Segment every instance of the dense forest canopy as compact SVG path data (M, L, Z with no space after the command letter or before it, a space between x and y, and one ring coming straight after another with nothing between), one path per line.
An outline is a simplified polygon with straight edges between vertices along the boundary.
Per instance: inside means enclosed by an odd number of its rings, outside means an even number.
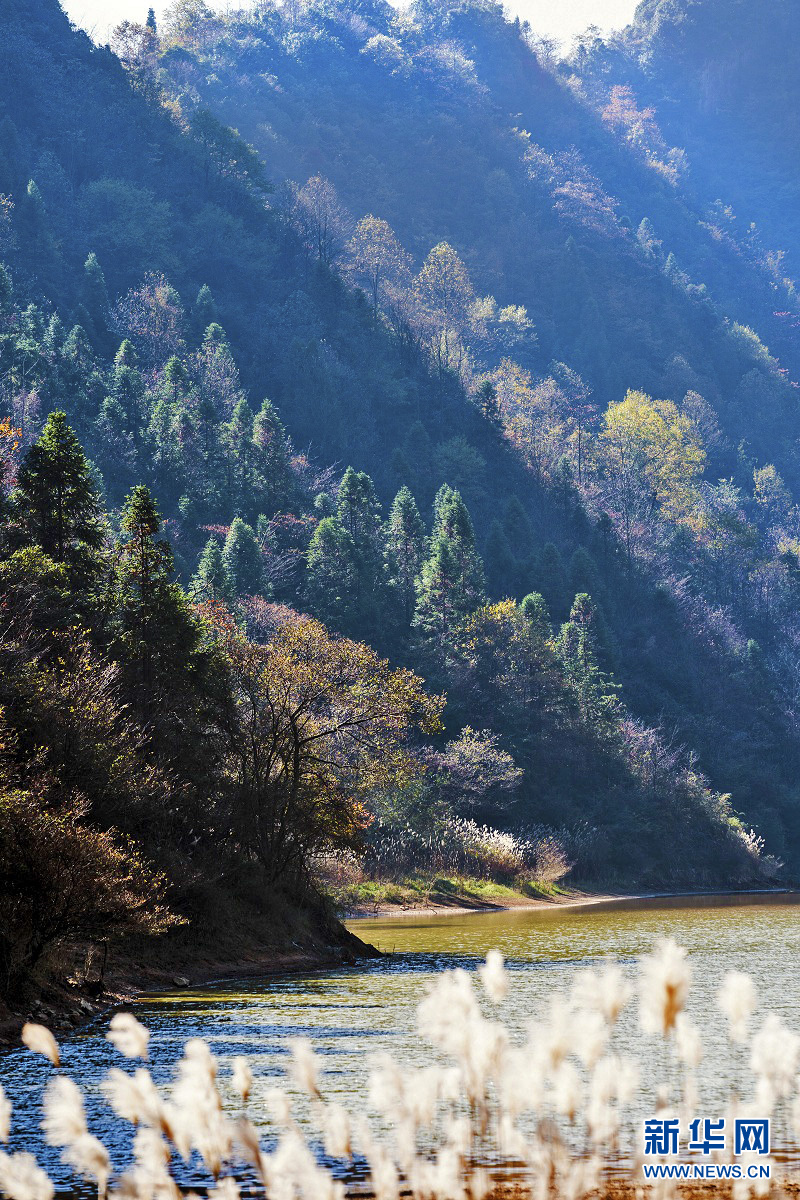
M161 23L123 23L109 47L94 47L51 0L0 0L0 395L3 805L0 826L14 915L0 942L7 989L55 946L193 921L208 877L222 860L226 888L247 869L253 888L305 895L320 860L354 854L413 867L437 844L463 869L487 861L610 884L720 885L793 877L800 852L800 621L799 303L790 277L794 234L774 192L747 184L726 153L752 154L762 125L776 146L770 171L792 178L791 142L763 112L765 42L748 38L750 6L721 1L642 4L633 28L605 43L587 35L567 61L494 3L419 2L401 13L382 3L260 4L222 17L197 0L177 0ZM69 921L36 915L64 854L83 864L82 914ZM747 40L749 60L730 65L719 17ZM701 53L716 90L684 86ZM742 101L736 74L750 69L762 88Z

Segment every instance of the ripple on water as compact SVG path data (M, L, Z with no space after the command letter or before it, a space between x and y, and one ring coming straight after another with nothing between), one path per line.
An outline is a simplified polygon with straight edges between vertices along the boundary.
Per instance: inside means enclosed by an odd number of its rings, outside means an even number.
M766 896L700 897L629 902L608 906L500 912L422 918L369 919L351 924L356 933L394 956L359 967L318 971L304 975L222 982L186 992L141 998L136 1015L151 1028L151 1069L158 1084L167 1084L186 1039L199 1036L210 1042L224 1080L232 1057L244 1053L252 1062L256 1082L248 1112L270 1139L263 1094L278 1081L290 1088L286 1073L287 1041L294 1036L310 1037L323 1060L322 1090L356 1109L364 1109L370 1054L388 1048L403 1061L419 1066L430 1062L430 1051L415 1032L415 1007L438 972L457 966L472 972L492 946L502 950L514 981L503 1010L511 1030L520 1035L529 1021L544 1016L554 996L568 989L575 970L611 957L633 976L639 956L650 951L659 937L669 935L688 948L694 979L689 1007L704 1036L710 1094L704 1097L709 1112L723 1101L729 1079L723 1027L715 1015L714 996L727 970L747 970L759 988L759 1015L777 1011L790 1026L800 1031L800 897ZM85 1088L90 1125L108 1141L116 1167L125 1166L130 1140L110 1122L98 1086L109 1065L125 1065L105 1039L103 1021L67 1037L62 1044L64 1069ZM45 1061L19 1050L0 1060L0 1078L14 1106L13 1148L33 1150L55 1177L65 1183L69 1177L39 1134L42 1090L53 1071ZM650 1043L639 1031L635 1011L629 1011L618 1029L618 1051L648 1057ZM195 1185L202 1179L196 1165L182 1174L184 1183ZM235 1111L235 1094L226 1087L226 1103ZM745 1064L739 1063L739 1080L744 1083Z

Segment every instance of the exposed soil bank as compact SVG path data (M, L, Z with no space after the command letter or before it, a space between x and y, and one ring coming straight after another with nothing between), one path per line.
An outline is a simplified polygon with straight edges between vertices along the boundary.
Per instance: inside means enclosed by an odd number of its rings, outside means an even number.
M173 991L227 978L295 973L352 963L380 955L375 948L363 942L320 906L298 911L281 905L256 918L251 910L243 911L238 907L174 931L158 939L133 939L96 952L91 962L62 963L62 969L32 982L28 995L9 1008L0 1004L0 1049L18 1045L22 1025L29 1019L46 1025L57 1033L72 1030L94 1019L101 1012L133 1000L143 992Z
M347 922L362 919L416 916L431 917L446 915L463 915L475 912L519 910L558 909L632 903L653 899L676 899L707 896L728 897L766 895L800 895L793 889L774 888L737 891L719 891L618 893L588 893L577 890L551 897L529 897L522 894L506 895L496 902L483 898L436 893L425 903L388 903L353 906L343 913L341 919Z

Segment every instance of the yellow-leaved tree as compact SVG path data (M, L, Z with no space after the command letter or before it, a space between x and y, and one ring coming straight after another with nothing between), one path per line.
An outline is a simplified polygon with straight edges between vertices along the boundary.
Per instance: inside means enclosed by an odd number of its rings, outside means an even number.
M671 401L654 399L641 391L629 391L623 401L609 407L605 414L603 427L595 442L596 474L605 502L621 524L627 552L631 556L638 536L648 532L659 517L675 523L694 525L702 516L702 499L698 485L705 466L705 449L697 424Z

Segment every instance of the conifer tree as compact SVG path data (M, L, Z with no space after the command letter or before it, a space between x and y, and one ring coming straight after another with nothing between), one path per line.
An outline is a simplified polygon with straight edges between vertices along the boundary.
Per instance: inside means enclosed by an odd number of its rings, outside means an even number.
M394 499L386 526L386 542L388 554L392 563L403 608L403 613L406 626L411 625L416 601L416 582L424 560L426 539L424 524L415 500L408 487L403 486Z
M353 619L355 580L355 550L352 538L336 515L321 519L310 542L307 558L307 595L312 611L326 623L343 632L347 632Z
M517 575L517 563L512 552L503 527L496 518L491 524L485 547L484 560L490 593L496 598L512 595L515 591Z
M538 635L542 637L549 637L551 633L550 618L544 598L538 593L528 593L519 604L520 611Z
M203 284L199 290L192 309L192 324L198 340L210 326L218 321L218 309L211 290L208 285Z
M252 461L254 453L253 438L253 412L243 398L237 404L229 421L222 426L220 433L220 440L225 456L225 487L229 504L234 511L238 508L253 510Z
M618 686L599 666L598 655L599 651L595 607L589 595L582 593L575 597L568 620L562 627L557 642L557 650L563 666L566 680L575 698L583 724L599 737L606 739L613 737L619 726L620 706L617 698Z
M229 530L222 553L222 559L237 596L253 595L261 591L263 584L263 562L257 538L253 528L239 517L236 516Z
M536 585L543 596L550 612L556 620L562 620L569 610L569 586L562 558L556 546L549 542L543 547L535 573Z
M28 542L39 545L48 556L80 573L89 570L96 561L95 552L103 545L104 529L99 495L87 458L63 411L51 413L38 440L31 446L20 468L14 499L15 509Z
M292 488L289 441L282 422L275 408L269 400L265 399L253 423L252 443L253 447L253 486L255 507L269 516L283 510L291 500Z
M91 252L85 261L83 283L81 291L81 301L91 323L90 331L94 336L95 343L100 349L105 349L108 343L108 330L109 300L104 273L95 253Z
M483 565L475 546L475 535L469 513L459 493L445 485L437 494L434 510L434 528L429 556L422 568L419 582L415 624L431 638L448 638L457 623L476 609L484 600Z
M235 591L232 580L226 567L218 540L212 536L208 540L199 558L197 569L190 585L190 592L195 600L212 603L217 602L232 605L235 599Z

